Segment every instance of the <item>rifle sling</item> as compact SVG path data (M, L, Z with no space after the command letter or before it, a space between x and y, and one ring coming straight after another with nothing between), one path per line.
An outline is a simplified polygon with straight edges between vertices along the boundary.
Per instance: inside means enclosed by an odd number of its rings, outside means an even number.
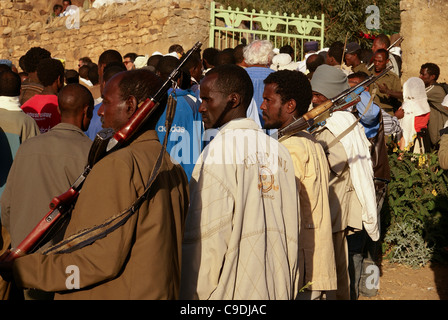
M363 114L351 125L347 128L341 133L324 148L325 152L335 145L355 127L366 113L369 109L373 102L374 98L376 94L376 88L374 88L370 99Z
M99 239L103 238L121 226L136 212L137 212L142 203L147 199L153 183L159 174L167 144L169 134L174 116L177 101L170 95L168 99L165 126L166 126L166 130L162 147L152 170L143 194L137 198L129 208L122 212L108 219L101 224L81 231L54 245L43 252L43 254L60 253L66 253L74 251L92 243Z

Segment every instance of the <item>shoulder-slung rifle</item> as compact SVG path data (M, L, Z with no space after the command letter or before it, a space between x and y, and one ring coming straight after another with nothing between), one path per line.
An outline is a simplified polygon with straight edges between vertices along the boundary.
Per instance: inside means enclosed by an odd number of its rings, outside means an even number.
M312 130L320 121L329 117L331 113L340 110L344 110L360 101L360 95L365 89L368 86L376 81L389 71L393 67L389 66L376 76L372 75L355 86L347 89L335 97L326 101L312 109L302 116L285 127L281 129L276 133L279 140L290 136L305 129Z
M104 129L97 133L89 152L87 164L83 172L65 193L55 197L50 204L50 210L20 244L6 252L0 258L0 262L9 262L29 253L31 253L39 248L55 226L57 221L59 221L70 212L74 205L85 180L94 165L108 154L118 149L126 143L129 142L134 135L154 112L157 108L168 90L171 88L173 83L180 77L182 68L190 56L202 46L202 42L197 42L186 54L182 59L178 67L172 71L168 78L153 97L147 99L141 103L137 110L122 129L116 132L109 128ZM168 127L166 133L170 131Z

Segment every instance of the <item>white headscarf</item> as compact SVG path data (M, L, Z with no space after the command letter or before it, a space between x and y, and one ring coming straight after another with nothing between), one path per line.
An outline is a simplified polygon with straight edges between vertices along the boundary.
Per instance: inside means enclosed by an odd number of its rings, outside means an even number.
M425 114L430 112L430 107L427 98L424 82L420 78L416 77L411 77L404 83L403 88L403 100L402 108L404 111L404 115L402 119L400 119L400 125L403 130L403 136L405 143L406 148L409 144L409 143L413 141L413 138L416 133L415 126L415 117Z

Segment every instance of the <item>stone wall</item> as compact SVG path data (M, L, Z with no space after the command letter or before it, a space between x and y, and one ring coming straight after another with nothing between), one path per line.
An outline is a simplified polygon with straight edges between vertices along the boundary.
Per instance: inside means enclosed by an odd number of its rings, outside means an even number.
M0 58L9 59L17 66L19 58L27 52L31 47L40 46L51 52L53 57L65 59L67 69L77 69L78 59L84 56L89 56L95 63L103 51L109 49L116 49L123 55L129 52L135 52L142 55L151 54L155 51L167 53L169 46L176 43L182 45L186 51L198 41L203 43L202 50L208 46L209 12L209 6L210 0L143 0L122 4L115 4L85 11L80 10L80 29L69 29L74 21L64 17L47 21L51 11L44 9L42 5L38 6L27 1L1 1L0 3Z
M418 76L421 65L427 62L431 62L435 63L440 67L441 71L439 82L448 82L448 43L446 40L446 36L448 20L448 1L444 0L402 0L400 4L401 14L401 34L404 39L401 45L403 53L403 71L402 82L406 81L409 77Z
M150 54L155 51L166 53L171 44L180 43L186 50L199 40L203 43L203 49L208 46L209 10L210 0L140 0L123 4L117 4L90 10L86 12L80 11L80 29L67 29L66 18L57 18L47 24L47 20L54 4L62 2L58 0L45 1L41 0L0 0L0 57L12 60L18 66L18 59L32 46L41 46L50 51L53 56L65 59L67 68L77 68L78 57L89 56L96 62L99 56L104 50L113 48L124 54L130 52L141 54ZM448 82L448 45L444 38L448 21L448 0L400 0L401 16L401 35L405 38L401 45L403 52L403 82L413 76L418 76L421 64L431 62L438 64L441 69L440 81ZM83 0L72 0L74 4L81 4Z

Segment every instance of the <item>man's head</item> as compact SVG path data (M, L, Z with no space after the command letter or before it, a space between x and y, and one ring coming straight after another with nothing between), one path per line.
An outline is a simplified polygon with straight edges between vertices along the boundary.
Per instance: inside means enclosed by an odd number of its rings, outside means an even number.
M63 0L62 5L63 7L63 11L65 11L69 5L70 7L71 3L72 5L71 0Z
M333 66L337 65L341 65L342 61L342 58L344 50L344 45L341 41L337 41L332 44L331 44L327 53L326 62L326 64Z
M85 86L73 83L74 84L69 84L62 88L58 95L58 106L61 116L61 122L70 123L78 126L81 130L86 131L90 124L91 119L93 115L94 101L91 93Z
M365 72L359 71L360 72L353 73L349 75L348 76L348 83L350 87L353 87L357 85L368 78L368 76ZM367 87L366 90L368 90Z
M426 63L421 66L419 77L424 81L426 87L427 87L436 83L440 74L440 69L437 64L431 63Z
M238 65L242 66L246 66L243 53L245 45L243 44L238 44L234 49L234 53L235 63Z
M184 65L185 69L189 71L190 75L194 78L196 82L200 82L200 81L202 77L202 62L201 57L199 52L193 52ZM181 61L183 60L185 56L181 59Z
M373 58L374 70L377 73L379 73L383 71L387 66L388 61L389 63L389 54L387 50L383 49L378 49L374 54Z
M105 85L112 77L114 75L120 72L127 71L126 66L121 62L116 61L108 63L103 69L103 72L102 81L100 84L100 91L103 92Z
M89 57L83 57L79 59L78 64L78 69L85 65L88 65L93 62L92 61Z
M176 53L178 58L180 59L184 54L185 53L183 47L179 44L174 44L169 47L168 52L169 53L175 52Z
M267 40L256 40L251 43L247 45L244 49L243 53L245 61L248 66L264 66L268 67L270 64L274 55L273 46L271 42Z
M346 48L345 55L345 62L347 66L351 66L355 67L361 63L360 52L361 52L361 48L359 44L355 42L350 42L352 43L348 43Z
M88 65L84 65L79 68L79 76L84 79L89 79L88 77L89 69L90 69Z
M37 71L37 67L39 63L42 59L50 58L51 57L51 53L47 50L43 48L39 47L34 47L30 49L29 49L25 55L24 57L24 61L25 71L29 73L32 73Z
M348 88L349 88L347 77L343 71L337 68L324 64L317 68L312 77L311 82L313 97L312 101L314 106L316 106L336 96Z
M216 64L216 60L218 55L220 51L218 49L210 47L203 50L202 57L203 64L205 69L213 68Z
M138 55L135 53L128 53L123 56L123 62L128 70L136 69L135 68L135 63L134 65L135 59L136 59Z
M54 12L55 16L59 16L62 13L63 9L62 5L58 4L55 4L53 7L53 14Z
M306 60L306 66L308 71L309 69L309 72L315 72L316 68L325 63L324 58L323 59L322 55L316 54L311 54Z
M100 84L103 80L102 79L104 67L108 64L115 61L122 62L123 62L123 59L121 55L118 51L111 49L104 51L100 56L98 62L98 68L99 80Z
M107 82L102 93L103 101L98 113L101 118L103 128L111 128L116 131L120 130L137 110L140 103L153 96L163 84L162 80L154 73L145 69L137 69L116 74ZM156 110L147 121L145 125L145 129L153 129L157 121L163 112L166 104L166 95L164 96Z
M18 97L20 95L21 83L21 79L19 75L11 70L7 70L0 72L0 96L14 97Z
M97 85L99 82L99 78L98 65L94 63L90 63L92 64L89 64L88 76L88 80L90 80L93 85Z
M40 61L37 67L37 75L41 83L44 87L48 87L53 86L58 92L64 84L65 72L62 62L58 59L48 58L49 59L44 59Z
M163 80L167 80L170 75L175 68L177 68L180 63L179 59L173 56L163 56L159 61L156 67L156 69L155 73Z
M372 47L372 51L374 54L377 50L381 49L383 49L387 50L390 45L390 40L388 36L384 34L378 34L380 35L376 36L373 42Z
M210 70L201 81L201 86L200 95L202 102L199 108L199 112L201 112L205 129L218 128L230 121L237 118L246 117L246 112L253 95L253 87L252 82L248 74L243 68L236 65L229 64L216 67Z
M270 74L264 81L265 86L263 96L263 102L260 108L263 112L263 118L265 129L278 129L284 127L307 112L312 99L312 92L310 83L308 79L301 71L282 70Z
M232 48L226 48L218 53L216 62L216 66L224 64L236 64L236 61L234 55L234 49Z
M77 71L73 69L69 69L65 71L65 81L67 84L74 83L79 83L79 75Z

